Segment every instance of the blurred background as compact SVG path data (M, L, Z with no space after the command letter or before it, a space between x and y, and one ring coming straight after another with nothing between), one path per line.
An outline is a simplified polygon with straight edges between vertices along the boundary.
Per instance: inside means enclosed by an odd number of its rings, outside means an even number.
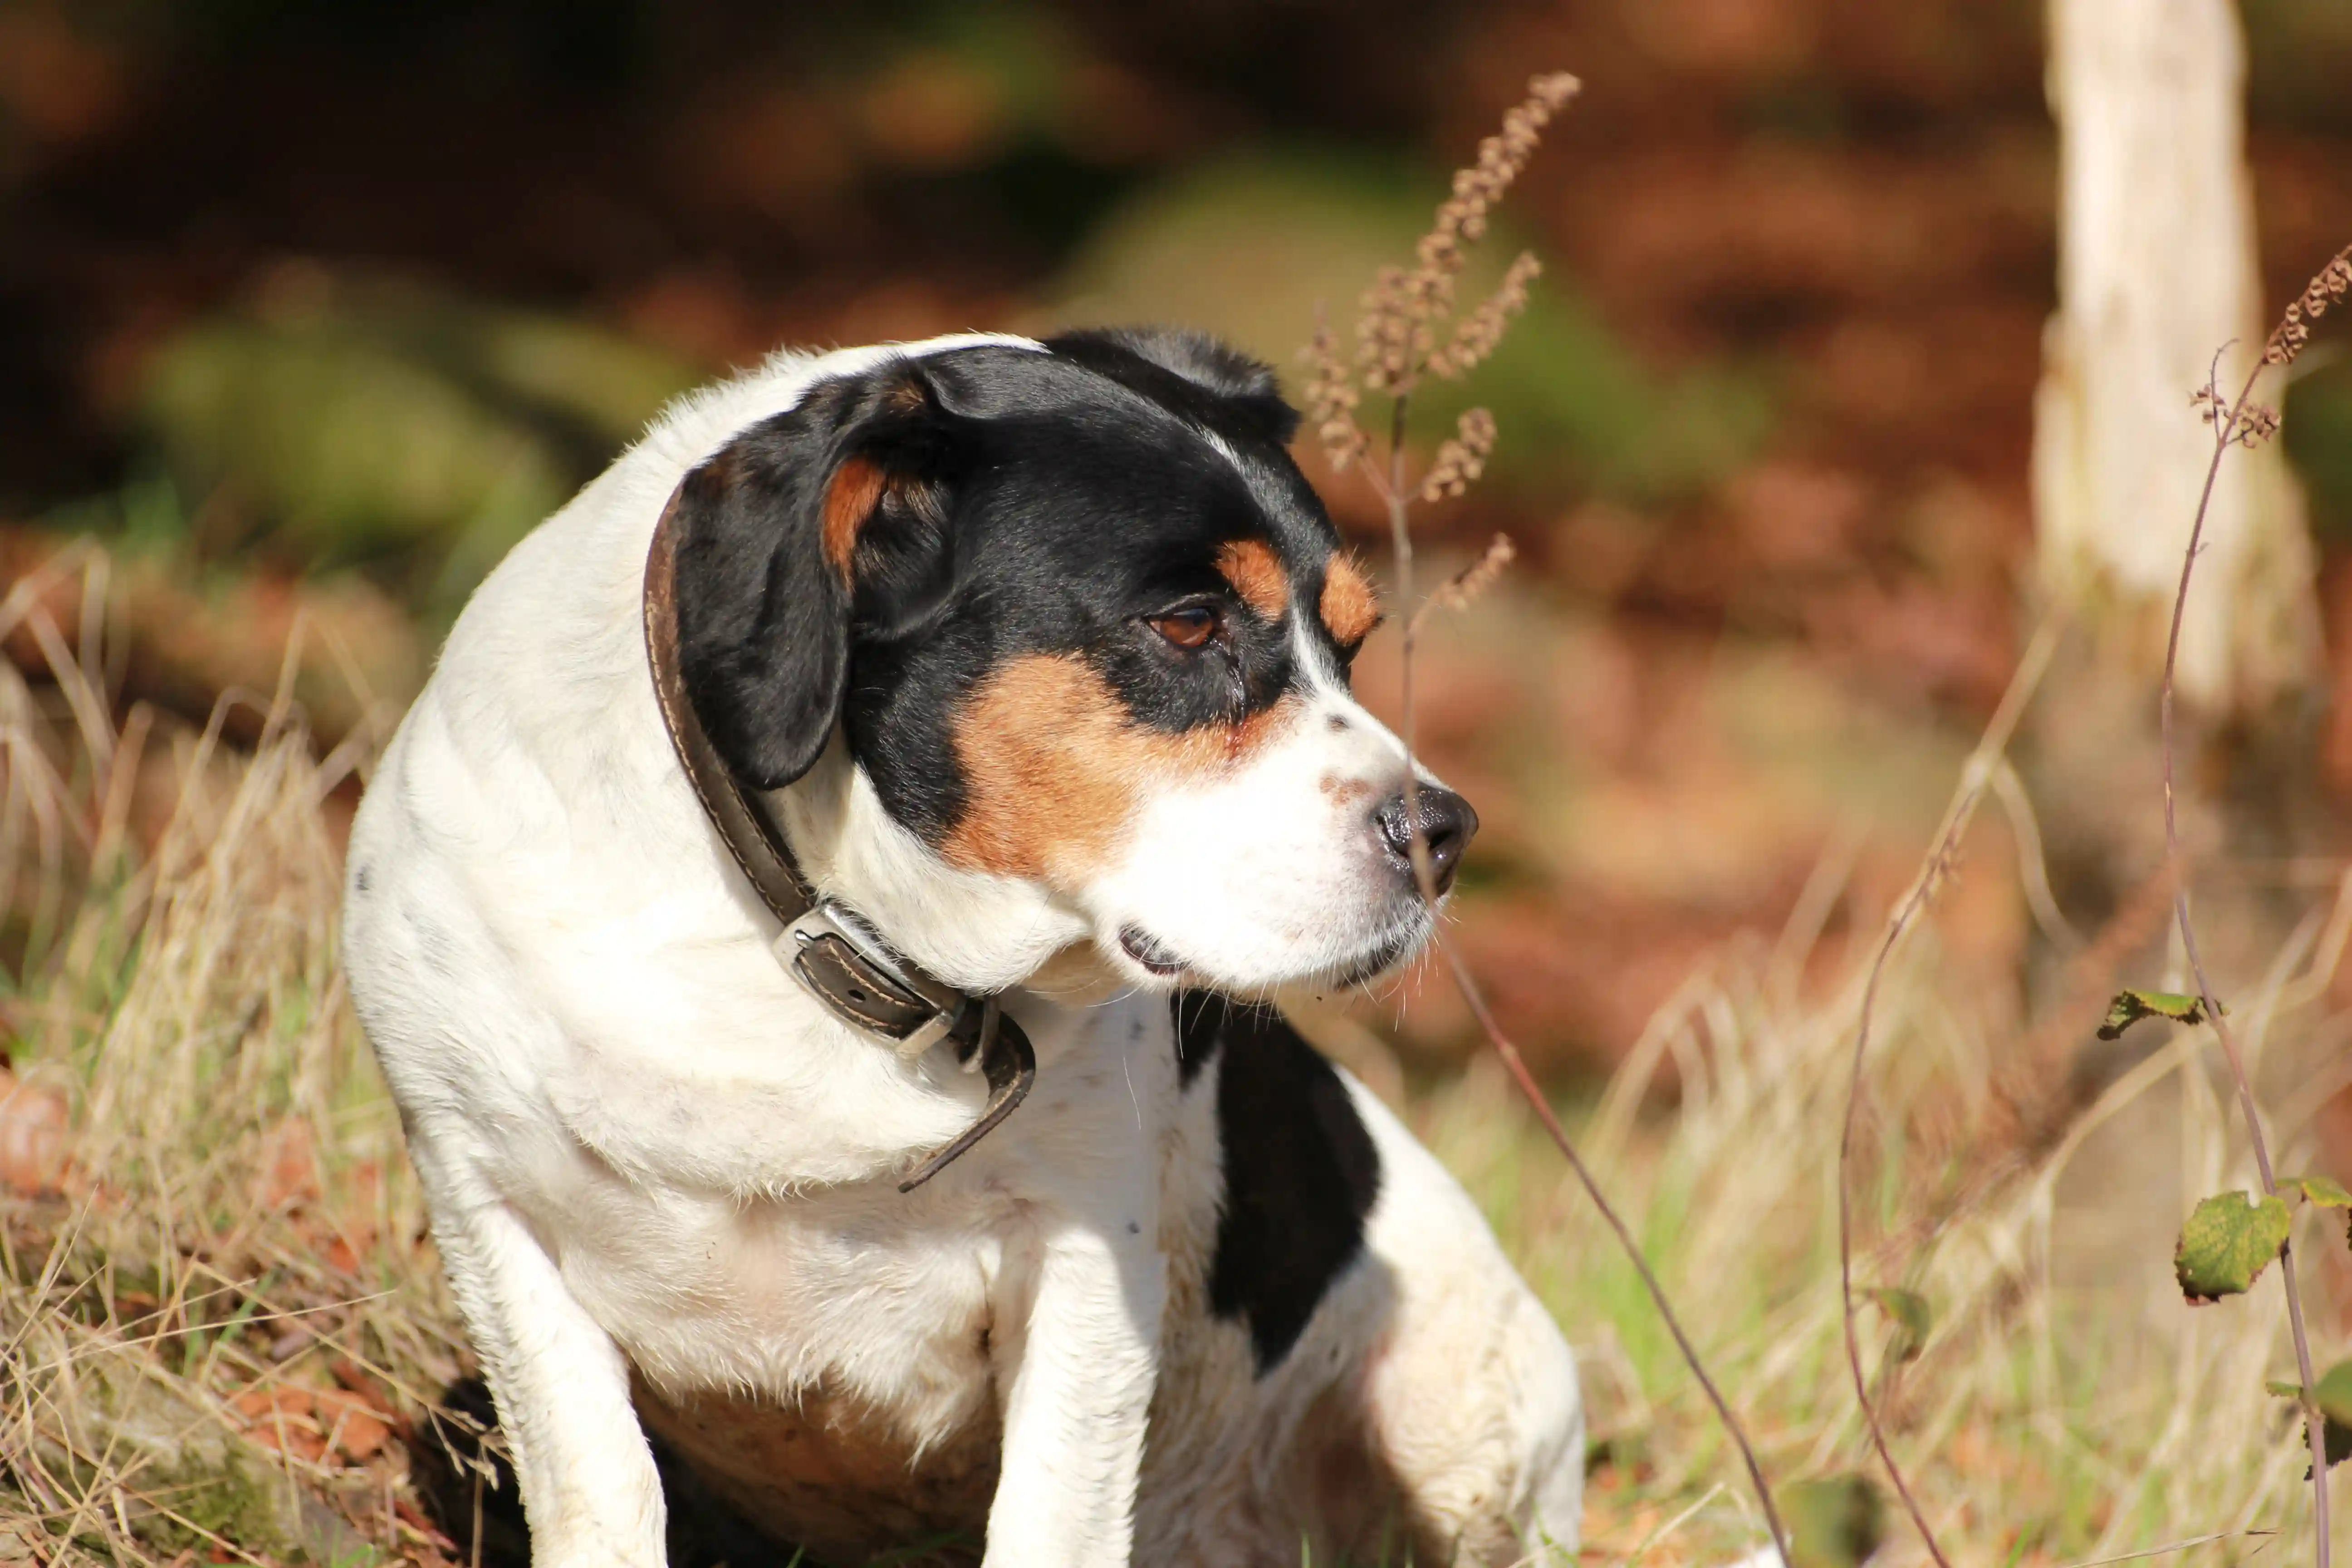
M1458 163L1537 68L1574 68L1587 86L1511 200L1494 266L1522 240L1549 264L1532 307L1475 388L1503 430L1491 482L1420 525L1458 553L1505 530L1522 552L1506 592L1432 639L1425 745L1486 815L1461 926L1510 1024L1556 1069L1605 1067L1705 955L1737 931L1777 930L1829 853L1853 892L1823 919L1872 925L1913 867L1956 764L2010 677L2032 599L2029 463L2042 332L2055 303L2057 163L2041 7L2030 0L1554 0L1550 3L837 5L424 0L9 0L0 26L0 574L13 575L80 533L106 540L129 610L124 691L202 723L225 689L269 689L298 610L341 644L303 691L323 745L413 692L448 616L502 550L608 460L665 398L775 348L1094 321L1173 320L1223 331L1301 381L1297 354L1322 306L1344 324L1375 264L1402 255ZM2248 120L2267 317L2352 230L2352 12L2336 0L2248 0ZM2287 447L2306 489L2326 623L2352 617L2352 369L2315 358L2294 395ZM1990 985L2020 974L2030 928L2017 888L1991 886L1955 917ZM1433 986L1402 1001L1407 1050L1440 1060L1466 1046L1466 1018ZM1370 497L1346 479L1323 487L1359 546L1384 553ZM2326 803L2352 789L2352 752L2317 720ZM1393 703L1392 646L1363 667L1367 696Z
M1862 1147L1865 1276L1916 1285L1937 1313L1922 1373L1888 1345L1879 1393L1968 1558L2044 1565L2265 1520L2297 1528L2302 1462L2261 1382L2289 1366L2274 1300L2189 1314L2170 1277L2172 1237L2197 1196L2252 1178L2229 1089L2200 1032L2093 1033L2117 985L2187 985L2168 923L2154 694L2189 505L2134 480L2205 460L2188 398L2222 338L2259 336L2352 232L2352 5L2242 0L2243 158L2227 5L2038 0L1063 0L857 7L761 0L0 0L0 1234L14 1258L66 1258L89 1211L118 1230L97 1263L0 1272L0 1339L28 1345L79 1312L53 1384L104 1349L154 1381L150 1342L253 1304L318 1314L297 1331L232 1330L177 1373L283 1459L289 1396L317 1430L298 1458L320 1488L386 1463L320 1412L362 1394L404 1422L467 1365L382 1099L332 974L336 848L367 769L474 582L680 392L790 346L1146 320L1213 328L1305 383L1298 353L1325 312L1344 333L1376 266L1407 258L1448 180L1539 70L1582 78L1464 285L1477 299L1522 245L1546 264L1524 316L1467 387L1436 387L1414 428L1424 458L1469 401L1493 408L1501 439L1485 484L1417 514L1430 582L1507 532L1519 555L1496 588L1423 636L1420 742L1486 823L1455 904L1455 936L1513 1035L1555 1086L1781 1476L1864 1463L1841 1361L1832 1175L1863 974L2026 650L2050 658L1944 892L1889 977ZM2238 462L2193 608L2181 778L2206 957L2245 1035L2284 1168L2352 1169L2352 351L2331 316L2284 388L2284 441ZM1299 1019L1395 1104L1467 1184L1583 1354L1597 1436L1590 1539L1637 1561L1696 1511L1723 1562L1755 1539L1718 1438L1638 1286L1501 1084L1452 989L1430 976ZM2050 16L2167 18L2128 51L2075 50L2070 132L2119 123L2116 93L2178 93L2101 218L2065 217ZM2323 1364L2352 1336L2352 1267L2335 1226L2316 1236L2305 1290ZM1353 546L1386 572L1385 519L1306 441L1298 452ZM2146 216L2119 271L2061 299L2096 222ZM0 1538L68 1516L21 1468L0 1478ZM432 1564L448 1544L388 1489L372 1536ZM2116 397L2100 367L2175 326L2172 355L2113 361L2147 412L2084 441ZM1400 675L1393 628L1358 664L1359 693L1393 719ZM2248 299L2191 300L2188 283L2245 264ZM58 1406L105 1434L108 1397Z

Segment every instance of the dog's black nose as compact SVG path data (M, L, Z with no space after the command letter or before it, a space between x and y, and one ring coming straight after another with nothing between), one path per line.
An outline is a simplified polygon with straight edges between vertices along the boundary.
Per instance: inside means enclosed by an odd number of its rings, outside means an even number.
M1423 784L1414 792L1412 806L1403 793L1392 797L1375 811L1372 818L1391 860L1409 879L1412 875L1409 850L1416 825L1426 847L1434 889L1441 896L1449 889L1463 855L1478 826L1478 817L1466 800L1448 789Z

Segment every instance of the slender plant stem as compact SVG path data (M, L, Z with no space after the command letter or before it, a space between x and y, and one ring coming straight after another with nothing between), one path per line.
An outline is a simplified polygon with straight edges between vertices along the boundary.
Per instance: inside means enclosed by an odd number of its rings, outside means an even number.
M1415 603L1414 554L1410 525L1410 495L1405 487L1405 433L1411 394L1402 391L1392 399L1386 482L1383 494L1389 514L1402 626L1400 725L1407 760L1403 790L1408 834L1407 858L1423 901L1434 910L1438 896L1419 809L1419 786L1415 741L1414 666L1419 618Z
M1893 1453L1881 1417L1870 1395L1860 1348L1853 1274L1853 1226L1851 1174L1864 1061L1873 1012L1885 964L1911 921L1924 905L1940 874L1948 868L1961 824L1957 819L1932 853L1929 869L1924 872L1892 920L1872 966L1861 1006L1838 1159L1839 1262L1843 1348L1853 1386L1873 1447L1928 1552L1939 1568L1951 1566Z
M1414 615L1414 552L1409 517L1410 499L1404 489L1406 453L1404 441L1410 395L1400 393L1392 401L1386 483L1383 497L1389 516L1398 599L1403 618L1401 626L1401 724L1402 740L1409 757L1413 753L1415 734L1413 672L1417 624ZM1409 804L1414 795L1415 774L1409 767L1405 787ZM1413 818L1413 838L1418 842L1420 835L1416 815Z
M1559 1150L1632 1264L1685 1361L1740 1455L1784 1568L1792 1564L1791 1545L1754 1448L1742 1426L1706 1369L1641 1247L1571 1142L1514 1043L1500 1028L1475 982L1456 952L1442 936L1435 939L1456 984L1482 1030L1554 1144Z
M1507 1070L1627 1256L1694 1376L1741 1457L1783 1568L1793 1565L1792 1548L1752 1442L1707 1372L1636 1240L1571 1142L1514 1043L1501 1031L1477 984L1442 933L1433 939L1447 961L1450 975ZM1401 617L1401 737L1405 752L1404 792L1409 829L1409 858L1421 895L1433 911L1439 900L1418 809L1419 794L1414 734L1413 668L1419 617L1414 601L1413 550L1410 526L1411 492L1406 489L1405 437L1409 395L1402 393L1392 400L1385 484L1374 481L1388 510Z
M2179 649L2191 580L2221 466L2231 445L2240 438L2243 416L2266 361L2259 355L2236 397L2224 412L2217 398L2207 405L2214 421L2215 444L2185 550L2181 573L2171 614L2160 693L2161 752L2167 864L2172 876L2175 919L2206 1018L2216 1033L2232 1078L2264 1193L2276 1196L2277 1185L2256 1100L2233 1030L2224 1017L2202 964L2190 916L2189 893L2177 824L2175 773L2175 677ZM2315 1394L2315 1378L2290 1237L2280 1250L2281 1279L2297 1366L2311 1463L2317 1568L2330 1568L2331 1550L2325 1419Z
M1898 904L1870 969L1858 1015L1838 1161L1839 1260L1844 1350L1853 1384L1874 1450L1929 1553L1940 1568L1951 1566L1894 1456L1879 1414L1870 1395L1860 1349L1853 1268L1852 1165L1864 1079L1865 1059L1881 979L1895 948L1955 861L1961 838L2053 653L2061 626L2054 621L2045 623L2029 645L1994 716L1964 768L1962 781L1928 855L1906 897Z

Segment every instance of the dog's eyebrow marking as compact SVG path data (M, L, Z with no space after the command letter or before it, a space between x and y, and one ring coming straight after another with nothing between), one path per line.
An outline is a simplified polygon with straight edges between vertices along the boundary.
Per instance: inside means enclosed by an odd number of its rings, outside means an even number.
M852 554L858 531L877 508L887 479L880 465L868 458L854 455L843 460L836 468L825 493L822 520L821 546L824 555L846 581L850 574Z
M1265 542L1254 539L1229 541L1220 548L1215 560L1216 568L1232 584L1242 601L1272 623L1280 621L1287 607L1289 595L1288 578L1276 553Z
M1228 773L1294 721L1301 701L1295 694L1240 719L1170 733L1139 725L1103 677L1073 655L1025 655L1009 660L974 690L951 721L950 736L965 784L965 809L940 847L944 858L961 868L1024 877L1074 889L1109 859L1148 791Z
M1361 643L1380 620L1377 595L1355 562L1347 554L1335 552L1329 559L1318 606L1319 616L1336 642L1344 649Z

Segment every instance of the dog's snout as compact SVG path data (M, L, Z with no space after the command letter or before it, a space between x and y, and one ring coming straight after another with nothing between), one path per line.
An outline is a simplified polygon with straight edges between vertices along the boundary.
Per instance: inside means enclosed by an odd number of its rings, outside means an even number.
M1409 796L1402 793L1383 803L1373 814L1373 824L1392 862L1411 878L1411 847L1416 828L1426 847L1434 890L1441 896L1450 889L1464 852L1478 827L1478 817L1465 797L1441 787L1423 784Z

